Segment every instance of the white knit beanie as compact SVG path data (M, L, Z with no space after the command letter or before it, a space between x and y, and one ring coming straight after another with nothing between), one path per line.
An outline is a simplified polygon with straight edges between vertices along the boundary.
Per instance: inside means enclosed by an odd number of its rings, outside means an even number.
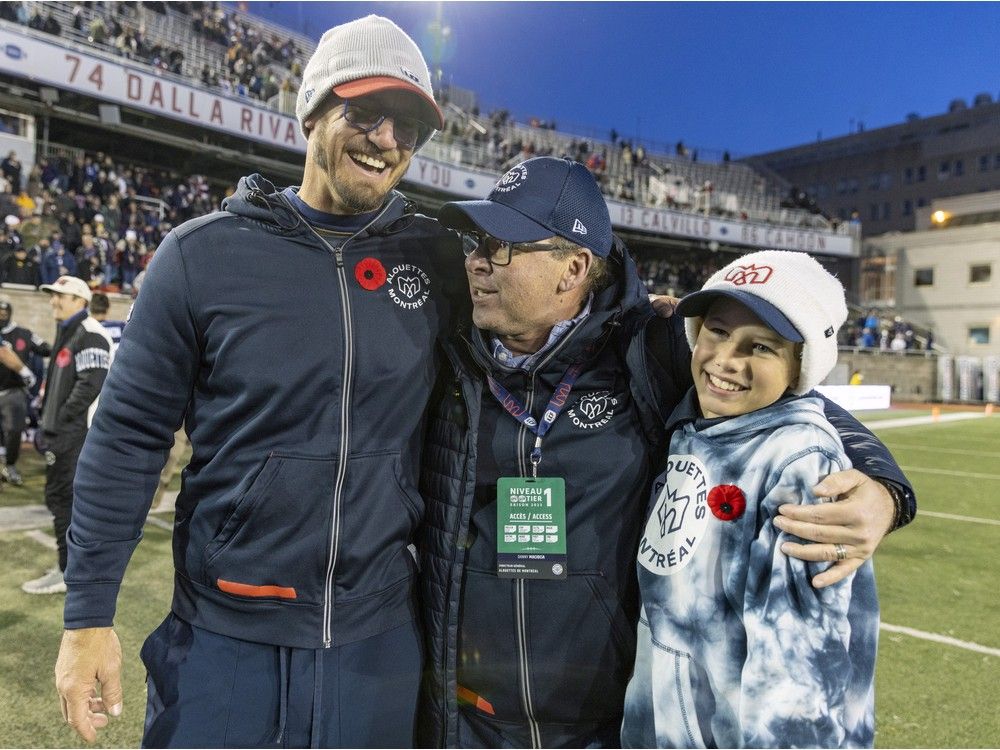
M793 251L761 251L742 256L711 276L700 291L686 296L678 306L677 313L686 317L685 325L689 345L694 348L703 317L713 299L719 296L728 296L744 304L767 325L788 340L801 339L803 344L800 373L797 385L791 392L799 395L809 392L824 379L836 364L838 356L836 333L848 316L844 289L840 282L807 253Z
M304 123L332 91L342 98L349 99L389 89L410 91L418 96L422 104L421 120L439 131L444 125L443 114L434 99L430 73L420 50L411 38L391 20L374 14L331 28L323 35L314 53L306 65L296 101L296 115L303 133L307 135Z

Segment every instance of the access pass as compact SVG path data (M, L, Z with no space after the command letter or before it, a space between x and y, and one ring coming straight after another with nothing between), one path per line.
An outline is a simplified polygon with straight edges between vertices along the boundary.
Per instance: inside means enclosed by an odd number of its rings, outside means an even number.
M567 579L565 481L560 477L540 477L536 479L505 477L497 481L497 575L504 578Z

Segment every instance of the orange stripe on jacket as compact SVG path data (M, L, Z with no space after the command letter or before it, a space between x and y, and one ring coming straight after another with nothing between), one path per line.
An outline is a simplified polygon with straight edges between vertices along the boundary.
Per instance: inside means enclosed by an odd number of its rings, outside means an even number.
M227 581L221 578L216 580L219 589L227 593L243 596L256 597L274 597L288 599L297 599L297 594L294 588L269 585L261 586Z
M457 695L458 699L472 705L478 709L492 716L495 715L495 710L489 702L469 689L459 685L457 688Z

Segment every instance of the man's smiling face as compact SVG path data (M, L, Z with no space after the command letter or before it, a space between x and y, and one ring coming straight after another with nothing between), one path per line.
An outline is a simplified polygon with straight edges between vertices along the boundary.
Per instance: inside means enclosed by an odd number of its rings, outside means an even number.
M351 100L371 111L385 114L386 118L376 129L365 133L344 120L344 101L331 94L317 114L307 120L306 125L311 127L309 138L303 189L309 188L306 195L299 194L311 205L329 213L345 215L374 211L382 205L386 196L398 183L408 168L413 151L396 142L393 132L393 115L416 117L419 111L415 95L400 91L386 91Z

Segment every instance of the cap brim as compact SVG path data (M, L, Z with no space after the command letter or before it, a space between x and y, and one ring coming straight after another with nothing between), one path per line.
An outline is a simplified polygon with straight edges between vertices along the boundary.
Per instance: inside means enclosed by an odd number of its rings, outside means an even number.
M684 297L677 306L676 313L684 317L703 317L714 300L720 297L729 297L743 304L761 320L783 338L794 343L804 343L804 338L784 314L776 307L760 297L735 289L709 289L692 293Z
M556 236L556 233L513 209L504 205L486 200L452 202L444 204L439 215L439 221L443 226L461 231L482 231L498 239L513 243L538 241Z
M437 130L442 130L445 122L443 113L433 98L429 97L420 87L390 76L378 76L352 81L333 87L333 93L342 99L349 99L389 90L397 90L409 92L417 96L422 106L422 112L419 119Z

